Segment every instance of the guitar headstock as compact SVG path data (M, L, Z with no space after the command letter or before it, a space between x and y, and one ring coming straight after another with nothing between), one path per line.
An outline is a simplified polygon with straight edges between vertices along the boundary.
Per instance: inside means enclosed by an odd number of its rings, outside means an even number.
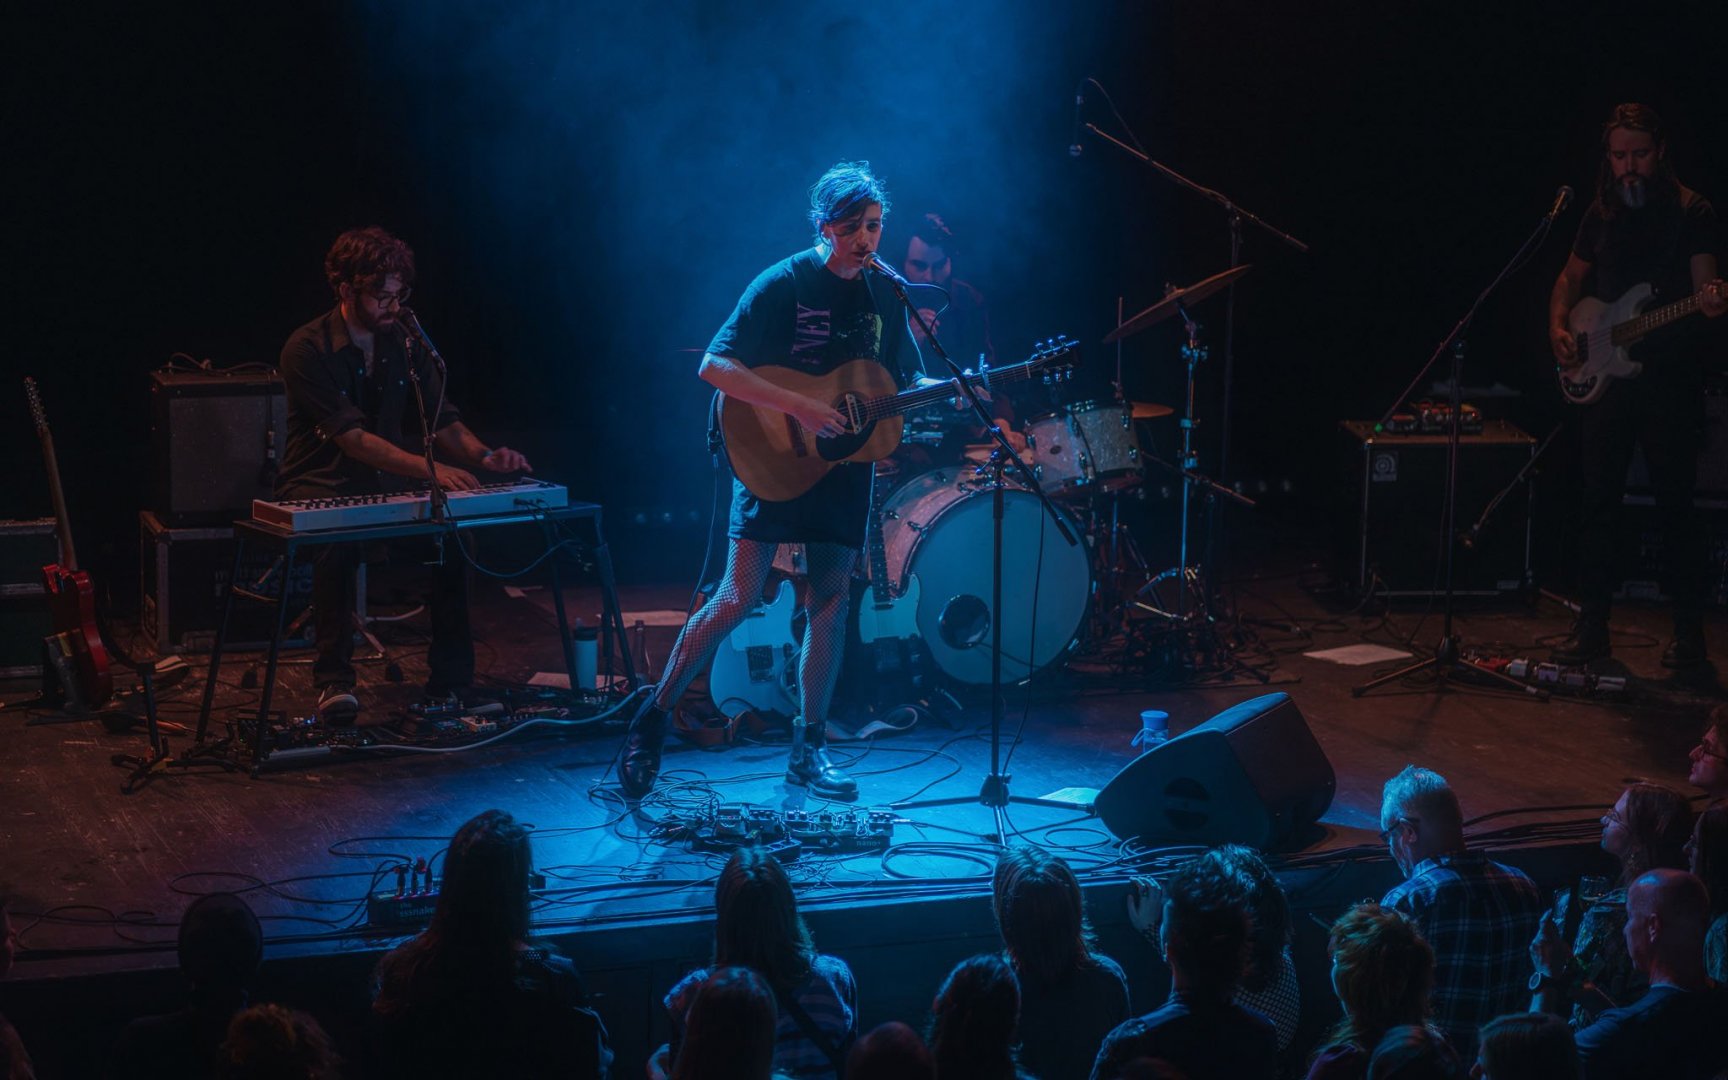
M1062 334L1036 344L1027 363L1031 368L1042 372L1045 382L1055 382L1072 376L1074 364L1069 358L1078 350L1078 343Z
M29 405L36 432L39 436L48 430L48 423L45 410L35 380L27 375L24 380Z

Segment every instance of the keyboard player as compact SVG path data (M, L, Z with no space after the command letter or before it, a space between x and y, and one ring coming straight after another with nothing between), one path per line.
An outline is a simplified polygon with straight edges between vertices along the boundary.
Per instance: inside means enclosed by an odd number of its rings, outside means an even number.
M414 256L407 244L377 226L347 231L336 239L325 258L325 272L336 306L295 331L283 348L279 364L287 398L287 442L275 492L279 500L370 494L415 488L426 481L421 414L414 394L417 373L434 434L436 480L445 491L466 491L481 483L471 469L503 474L532 471L527 459L510 447L487 447L463 423L432 364L409 363L398 315L414 281ZM353 545L330 544L313 548L314 681L319 690L318 717L327 724L353 724L360 708L353 664L355 570L363 554ZM474 665L464 562L458 555L428 568L432 636L425 689L429 698L471 700ZM429 551L416 549L412 561L426 562Z

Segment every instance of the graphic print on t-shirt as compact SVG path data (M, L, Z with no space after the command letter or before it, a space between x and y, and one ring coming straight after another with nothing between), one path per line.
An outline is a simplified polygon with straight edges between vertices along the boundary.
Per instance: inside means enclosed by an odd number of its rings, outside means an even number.
M878 359L882 321L872 309L858 309L842 312L837 323L832 309L808 307L799 302L796 307L791 356L793 362L816 367L844 360L864 358Z

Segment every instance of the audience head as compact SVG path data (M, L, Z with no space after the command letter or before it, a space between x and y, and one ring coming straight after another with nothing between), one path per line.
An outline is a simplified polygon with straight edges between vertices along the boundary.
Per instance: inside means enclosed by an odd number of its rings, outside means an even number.
M1290 942L1292 927L1288 903L1277 879L1258 852L1240 844L1227 844L1209 851L1202 858L1212 860L1226 873L1232 875L1245 895L1250 917L1250 932L1248 960L1242 979L1243 986L1252 991L1263 990L1278 974L1284 950Z
M914 220L907 242L907 249L902 268L905 277L911 282L948 287L952 278L952 258L958 251L954 234L941 216L935 213L926 213Z
M808 975L814 954L812 939L798 912L791 884L778 860L758 847L743 847L734 852L717 882L714 966L738 965L752 968L781 990L792 989Z
M846 1060L845 1080L934 1080L936 1074L933 1055L923 1039L908 1025L896 1021L883 1024L863 1035L856 1041Z
M1417 865L1428 859L1462 850L1464 846L1462 814L1457 796L1442 776L1431 770L1410 765L1384 784L1381 817L1382 834L1399 868L1408 876Z
M1634 969L1647 975L1656 967L1683 974L1701 974L1703 969L1703 942L1709 922L1710 899L1702 881L1690 873L1671 869L1655 869L1637 878L1628 888L1625 941Z
M1601 818L1603 827L1601 847L1621 862L1621 884L1629 882L1647 870L1658 868L1685 868L1684 847L1691 834L1693 817L1689 802L1683 795L1659 785L1638 782L1625 789L1612 809Z
M1702 881L1710 897L1712 919L1728 911L1728 806L1714 806L1698 815L1686 852L1690 872Z
M1160 932L1166 960L1170 965L1178 988L1202 994L1228 997L1240 983L1247 959L1250 919L1245 895L1238 882L1214 859L1202 856L1188 861L1167 880Z
M1470 1074L1476 1080L1578 1080L1580 1065L1571 1028L1567 1021L1548 1012L1512 1013L1491 1021L1481 1028L1478 1059Z
M732 1080L768 1080L772 1072L776 1039L777 1011L773 992L760 974L746 967L732 966L717 968L698 989L687 1014L686 1028L670 1080L703 1080L709 1078Z
M1421 1025L1427 1018L1435 961L1434 952L1409 918L1392 908L1365 901L1345 913L1332 925L1329 942L1334 990L1346 1014L1331 1038L1334 1043L1353 1043L1370 1049L1387 1030L1402 1025Z
M532 858L528 831L508 813L490 809L469 820L455 833L445 858L439 897L429 931L443 942L504 952L529 937Z
M1076 971L1091 964L1090 929L1085 918L1081 888L1066 861L1034 846L1006 849L997 860L993 880L994 917L1018 977L1039 986L1054 986Z
M1464 1074L1456 1054L1441 1033L1426 1024L1398 1025L1387 1031L1373 1051L1367 1074L1368 1080L1461 1080Z
M341 1063L331 1039L311 1015L274 1004L261 1004L240 1011L230 1021L221 1051L219 1075L230 1080L322 1080L339 1076Z
M1719 704L1712 709L1707 723L1698 743L1690 753L1689 782L1707 793L1712 803L1728 799L1728 704Z
M193 900L182 917L178 934L178 959L180 969L196 992L224 996L240 993L257 972L263 953L263 935L259 920L243 899L232 893L212 893Z
M1014 1077L1015 1067L1013 1051L1016 1044L1020 1004L1019 983L1010 965L998 954L980 954L963 961L948 974L932 1005L933 1020L930 1041L937 1074L947 1080L969 1077Z

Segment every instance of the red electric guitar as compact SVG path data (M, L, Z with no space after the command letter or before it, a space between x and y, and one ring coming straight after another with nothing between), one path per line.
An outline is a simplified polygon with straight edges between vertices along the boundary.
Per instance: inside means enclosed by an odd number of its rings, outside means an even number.
M45 565L42 569L55 639L61 642L70 658L75 686L66 687L68 699L87 709L101 708L113 695L113 681L109 659L96 622L93 584L88 574L78 569L74 546L52 438L46 416L34 379L24 378L34 424L43 450L56 518L59 543L63 564Z

